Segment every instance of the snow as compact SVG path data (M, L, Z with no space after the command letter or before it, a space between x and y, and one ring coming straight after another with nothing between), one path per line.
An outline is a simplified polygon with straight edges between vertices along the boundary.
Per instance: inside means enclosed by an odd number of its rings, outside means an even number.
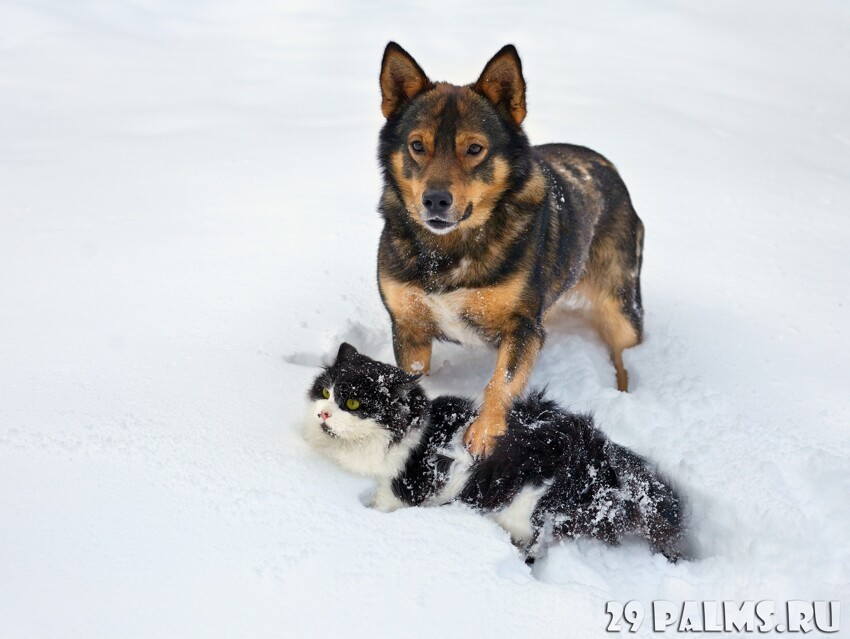
M850 406L848 402L850 194L850 8L841 2L604 3L471 3L138 1L119 3L9 0L0 8L0 637L606 636L605 601L794 599L850 601ZM459 506L380 513L364 507L372 483L346 474L308 448L301 433L306 388L318 365L346 339L371 356L391 361L389 325L374 283L380 180L374 156L380 117L377 75L383 45L392 38L407 48L433 78L468 83L506 41L517 44L529 85L527 130L534 143L561 141L589 145L617 163L647 228L643 277L647 341L624 355L634 390L620 395L603 345L579 315L556 316L532 379L575 410L591 410L610 437L652 458L689 499L697 561L672 566L637 543L615 548L587 541L559 545L531 572L495 523ZM488 351L439 345L427 385L430 392L481 393L495 360Z

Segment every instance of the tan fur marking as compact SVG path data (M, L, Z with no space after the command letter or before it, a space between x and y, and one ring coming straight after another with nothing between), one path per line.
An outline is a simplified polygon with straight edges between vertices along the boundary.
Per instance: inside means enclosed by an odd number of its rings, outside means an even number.
M412 186L408 180L404 177L404 151L397 151L392 153L390 160L394 176L400 187L405 206L410 212L410 204L413 200L413 193Z
M489 218L496 203L507 187L510 170L508 162L502 158L493 159L493 179L491 183L477 180L460 185L456 190L459 198L458 208L464 211L470 202L473 206L472 216L465 222L469 227L476 228L482 226Z
M496 370L484 391L481 411L477 419L470 425L463 439L472 453L478 455L486 455L492 449L496 438L507 429L506 414L514 398L523 392L530 376L534 363L542 345L539 339L525 346L523 355L513 376L509 379L508 368L514 345L511 339L507 338L502 343L498 352Z
M533 167L530 175L523 187L516 195L516 200L524 202L537 203L542 201L546 196L548 187L545 176L539 166L535 164Z
M481 163L487 157L488 151L488 141L486 136L477 131L473 130L471 131L457 131L455 138L455 149L459 160L470 167L474 167ZM470 155L466 152L471 144L480 144L484 150L478 155Z
M379 287L394 320L394 339L399 367L409 372L427 374L430 370L430 363L433 337L437 334L433 316L429 307L425 300L425 293L417 287L397 282L388 277L381 275L379 279Z
M637 345L640 341L636 331L629 320L623 314L620 301L615 297L604 290L600 290L592 279L585 278L577 284L576 289L587 298L591 307L591 318L598 332L608 347L616 372L618 390L628 392L628 374L622 362L622 353L624 349Z
M415 139L419 139L424 143L426 150L425 158L432 157L435 145L434 140L434 131L428 128L421 127L414 130L408 135L408 145ZM419 156L413 155L411 156L414 160L418 161Z
M417 374L429 375L432 352L432 342L417 346L413 346L404 351L404 356L401 362L398 364L400 368L410 373Z
M428 325L432 321L428 307L424 300L425 294L423 290L411 285L399 282L381 274L379 281L381 291L388 306L398 315L409 316L412 320L417 319L424 325Z
M602 293L611 295L620 288L627 274L624 270L621 253L613 237L598 238L592 247L587 266L587 271L584 277L590 287Z
M522 307L522 297L526 284L527 273L522 272L516 276L498 285L476 289L471 289L466 296L464 304L464 314L488 333L498 335L502 334L511 320Z
M472 290L466 296L464 313L489 335L501 338L495 371L484 392L481 413L467 431L464 439L474 454L485 454L491 448L495 438L506 429L505 415L514 397L521 393L525 387L542 342L536 338L525 344L518 344L513 335L517 314L523 312L527 273L521 272L516 276L499 285ZM509 376L509 367L515 352L519 347L523 350L513 374Z
M404 166L404 151L397 151L392 154L390 159L393 172L402 194L403 203L410 216L413 221L423 228L427 228L419 213L419 208L417 203L421 202L422 194L425 189L424 182L421 180L405 178L403 170Z

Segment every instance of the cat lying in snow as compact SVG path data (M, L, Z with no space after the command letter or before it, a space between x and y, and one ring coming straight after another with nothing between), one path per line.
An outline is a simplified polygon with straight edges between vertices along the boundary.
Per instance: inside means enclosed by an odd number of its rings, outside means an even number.
M463 444L463 434L477 413L471 400L445 395L429 401L415 376L360 354L353 346L343 343L334 363L317 376L309 391L309 415L305 437L312 446L347 470L378 479L373 506L384 512L407 506L439 506L456 500L490 516L506 530L530 563L554 539L587 536L615 544L629 535L641 537L672 562L683 557L683 501L643 458L610 440L594 426L591 416L570 413L538 391L516 401L509 412L507 431L499 437L492 453L484 459L473 458Z

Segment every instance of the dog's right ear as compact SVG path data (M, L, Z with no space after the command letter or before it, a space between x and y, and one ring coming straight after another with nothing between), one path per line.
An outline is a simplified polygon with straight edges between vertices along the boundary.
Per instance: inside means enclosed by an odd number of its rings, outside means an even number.
M384 117L388 118L395 113L406 103L421 92L434 86L417 63L404 49L394 42L388 42L383 57L380 78L382 101L381 109Z
M355 347L346 342L343 342L340 347L337 354L336 359L336 363L344 361L358 354L358 352Z

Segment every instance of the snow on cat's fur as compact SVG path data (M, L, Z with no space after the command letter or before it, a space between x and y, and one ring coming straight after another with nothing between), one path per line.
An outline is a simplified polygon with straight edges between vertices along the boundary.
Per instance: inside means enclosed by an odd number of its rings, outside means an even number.
M567 412L541 393L533 393L514 403L508 418L509 428L486 459L474 459L462 444L463 433L477 414L471 400L445 395L430 401L414 377L395 367L367 358L349 344L341 345L335 362L316 377L309 391L308 420L305 437L312 446L349 471L378 479L373 507L387 511L410 505L439 505L458 500L494 518L531 560L553 539L589 536L615 544L631 534L642 537L672 561L682 557L683 505L679 497L640 456L612 442L593 426L592 417Z

